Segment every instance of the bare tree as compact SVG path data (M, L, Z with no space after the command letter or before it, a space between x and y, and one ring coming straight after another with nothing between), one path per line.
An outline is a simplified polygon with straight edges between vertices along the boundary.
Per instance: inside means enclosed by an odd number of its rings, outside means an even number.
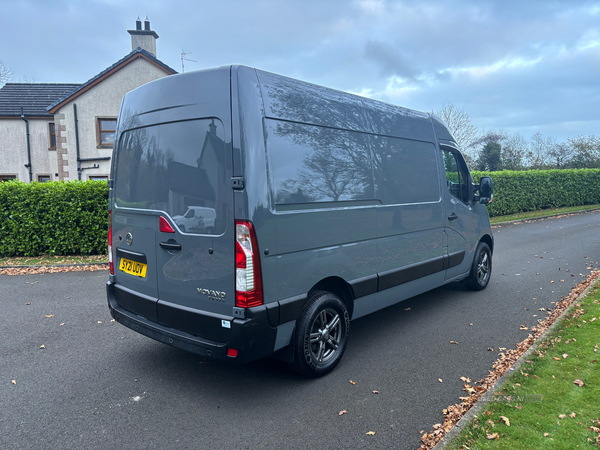
M433 113L442 119L454 137L457 143L463 152L465 158L469 164L471 166L477 158L476 146L480 143L481 136L481 132L473 123L468 113L463 110L458 108L452 104L446 104L439 110Z
M570 143L564 142L566 143L558 143L552 147L548 153L549 158L554 166L558 169L566 168L578 150Z
M525 138L519 133L516 133L511 135L507 135L502 149L502 167L506 170L524 170L525 159L529 150L528 144Z
M550 158L550 152L557 144L553 138L547 137L549 138L543 137L541 133L537 131L531 139L529 152L527 156L528 166L531 169L542 169L548 162Z
M7 66L4 63L0 58L0 87L2 87L6 82L10 81L11 78L13 74L12 70Z
M569 165L575 168L600 168L600 137L596 137L595 135L583 136L581 135L574 138L569 138L568 141L569 146L573 149L573 154Z

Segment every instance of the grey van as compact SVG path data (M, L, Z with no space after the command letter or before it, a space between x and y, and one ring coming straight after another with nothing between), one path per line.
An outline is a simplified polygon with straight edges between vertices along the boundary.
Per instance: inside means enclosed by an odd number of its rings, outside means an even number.
M300 373L315 377L328 373L338 364L347 346L350 321L442 285L462 280L469 289L482 290L488 285L492 267L493 238L486 206L492 196L492 180L484 177L475 185L452 135L437 117L243 66L228 66L161 78L125 95L119 116L111 172L109 206L111 221L109 236L110 275L107 290L109 310L116 321L155 340L216 360L243 363L272 355L290 363ZM183 218L192 211L204 213L203 225L185 226Z

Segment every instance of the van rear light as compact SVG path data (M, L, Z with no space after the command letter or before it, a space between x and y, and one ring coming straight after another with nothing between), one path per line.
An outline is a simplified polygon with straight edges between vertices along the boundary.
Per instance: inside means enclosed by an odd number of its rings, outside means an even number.
M109 221L108 242L108 253L109 269L109 273L114 276L114 269L112 253L112 211L109 211Z
M260 261L255 232L251 222L247 221L236 221L236 298L235 303L236 307L251 307L263 304L262 280L260 266Z
M176 233L172 227L165 217L161 216L160 215L159 224L159 228L160 232L172 233Z

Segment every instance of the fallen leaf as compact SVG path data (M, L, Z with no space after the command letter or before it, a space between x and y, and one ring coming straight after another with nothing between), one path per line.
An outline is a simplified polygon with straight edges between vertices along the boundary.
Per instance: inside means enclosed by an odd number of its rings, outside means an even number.
M375 394L379 394L379 391L375 390L373 390L372 393Z
M113 323L111 322L115 322L115 319L112 319L110 322Z
M355 382L351 380L349 381L352 385L356 385L356 382Z
M410 311L411 310L410 306L409 308L404 308L405 311Z
M473 326L473 323L470 323L469 326Z
M560 358L556 357L553 357L554 360L560 361Z
M375 435L375 432L374 431L370 431L366 433L366 435L373 436Z
M50 318L54 317L54 315L45 315L46 318Z
M524 325L520 325L520 330L529 330L527 329L529 328Z
M491 440L498 440L499 438L499 437L498 433L496 433L490 434L486 433L486 439Z
M572 412L569 416L570 418L574 418L576 417L576 413Z
M42 349L45 349L45 345L42 345L38 348Z
M540 377L534 374L533 377L537 379L540 379Z
M441 383L444 381L440 378L438 378L438 381Z
M579 385L577 386L581 387L585 385L585 383L578 379L575 379L573 383Z
M549 435L549 433L544 433L544 437L548 437Z
M510 422L508 418L504 416L500 416L500 419L508 426L510 426Z
M346 414L348 412L345 410L343 410L339 412L339 416Z
M493 347L489 347L491 348L488 348L488 351L494 351Z
M566 414L561 414L557 417L559 417L559 419L563 419L566 418Z
M17 384L16 381L16 380L11 380L11 382L14 386L15 385Z
M31 302L29 302L24 305L28 306L26 305L31 305Z
M507 348L501 347L499 347L499 351L505 351L506 349Z
M451 344L458 344L458 342L454 341L450 341Z
M460 377L460 380L466 383L470 383L472 381L467 377Z
M569 355L565 353L566 354L562 354L563 359L566 359Z
M62 323L58 326L64 326L65 324L66 323Z
M97 321L98 324L102 324L102 322L101 321Z

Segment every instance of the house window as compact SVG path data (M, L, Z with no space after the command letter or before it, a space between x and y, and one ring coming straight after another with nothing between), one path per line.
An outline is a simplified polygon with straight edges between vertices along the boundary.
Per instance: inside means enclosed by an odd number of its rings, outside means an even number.
M56 141L55 124L53 123L49 123L49 132L50 144L50 148L51 150L55 150L56 148Z
M0 182L4 182L13 180L17 180L16 175L0 175Z
M37 176L38 182L43 183L50 182L50 175L39 175Z
M93 175L88 177L88 180L102 180L106 181L108 180L108 176L93 176Z
M112 147L114 144L116 128L117 118L97 118L97 128L98 146L103 147Z

